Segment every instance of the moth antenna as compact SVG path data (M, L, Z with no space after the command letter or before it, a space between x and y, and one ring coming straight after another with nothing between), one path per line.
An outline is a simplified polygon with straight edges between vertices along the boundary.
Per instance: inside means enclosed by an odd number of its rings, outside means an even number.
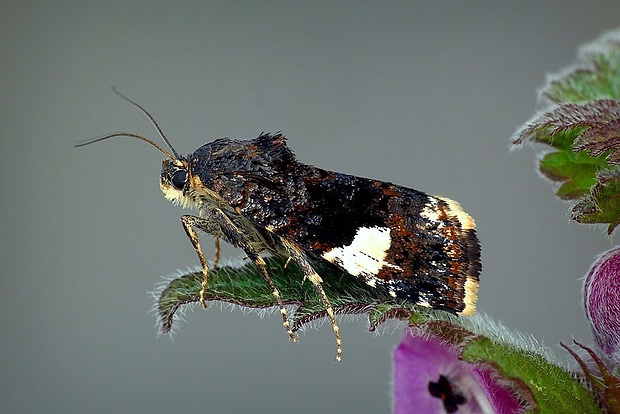
M132 100L118 91L114 85L112 87L113 92L139 109L142 113L146 115L150 121L157 130L159 134L175 156L174 159L179 159L180 155L176 151L167 138L158 124L150 113L140 105L136 102ZM137 136L130 134L123 134L127 136L132 136L138 138ZM151 141L146 141L154 145L156 145ZM157 146L161 151L161 147Z
M75 147L81 147L87 145L105 140L110 138L122 136L134 138L141 140L153 146L173 161L179 159L178 155L173 151L176 156L174 156L159 145L151 140L142 136L135 134L121 132L123 133L114 133L80 142L75 145Z

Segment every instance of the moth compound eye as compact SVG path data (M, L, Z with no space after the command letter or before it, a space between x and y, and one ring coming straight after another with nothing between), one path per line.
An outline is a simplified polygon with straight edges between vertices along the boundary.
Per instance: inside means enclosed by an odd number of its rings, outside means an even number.
M187 180L187 171L182 169L176 171L173 175L171 179L171 183L175 188L179 190L183 189L184 186Z

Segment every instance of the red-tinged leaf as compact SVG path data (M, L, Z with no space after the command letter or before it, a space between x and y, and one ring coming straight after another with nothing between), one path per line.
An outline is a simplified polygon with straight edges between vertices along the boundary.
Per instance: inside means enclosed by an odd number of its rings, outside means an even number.
M542 174L550 180L560 184L556 194L563 199L577 201L572 210L571 219L588 224L609 224L608 230L610 234L620 222L620 187L616 174L616 166L620 165L620 30L606 34L596 41L582 48L579 55L580 61L573 67L551 76L541 91L541 95L550 105L515 133L511 141L516 146L526 143L542 143L557 150L541 157L539 167Z
M596 366L598 373L594 373L585 361L566 345L561 342L561 345L577 362L581 368L588 383L591 389L597 393L605 406L606 412L613 414L620 414L620 378L611 374L601 359L589 348L576 341L573 341L575 345L587 352L590 357Z
M582 104L565 104L537 116L517 133L513 143L517 145L526 142L541 142L558 149L571 149L576 152L587 150L592 157L597 157L607 151L614 151L618 148L620 132L620 102L616 100L602 99Z

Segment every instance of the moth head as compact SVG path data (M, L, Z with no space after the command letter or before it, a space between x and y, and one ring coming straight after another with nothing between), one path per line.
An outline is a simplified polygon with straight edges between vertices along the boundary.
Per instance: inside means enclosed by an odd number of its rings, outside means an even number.
M162 168L160 178L160 187L166 199L176 204L187 206L191 203L191 198L188 193L190 188L190 171L189 164L184 158L178 158L174 159L164 159L162 163Z

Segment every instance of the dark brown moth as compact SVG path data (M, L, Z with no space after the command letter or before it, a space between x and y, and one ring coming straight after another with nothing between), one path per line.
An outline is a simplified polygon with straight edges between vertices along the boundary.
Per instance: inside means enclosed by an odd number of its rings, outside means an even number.
M352 276L361 279L370 286L419 305L460 315L471 315L475 310L480 269L480 249L473 220L455 201L391 183L334 172L299 162L281 134L261 133L257 138L246 140L221 138L205 144L186 157L177 153L151 115L139 105L115 90L122 97L143 111L155 126L171 152L148 139L131 133L115 133L83 143L79 146L118 136L127 136L147 142L167 156L162 165L160 186L167 199L186 208L197 210L197 215L181 215L181 222L197 253L203 270L201 302L206 307L204 292L209 280L209 268L203 252L197 229L242 249L260 270L280 308L284 326L293 341L295 337L278 289L271 280L261 254L266 253L285 257L297 263L320 297L330 320L337 344L337 360L341 359L341 337L334 311L323 289L321 276L314 270L309 259L328 261Z

